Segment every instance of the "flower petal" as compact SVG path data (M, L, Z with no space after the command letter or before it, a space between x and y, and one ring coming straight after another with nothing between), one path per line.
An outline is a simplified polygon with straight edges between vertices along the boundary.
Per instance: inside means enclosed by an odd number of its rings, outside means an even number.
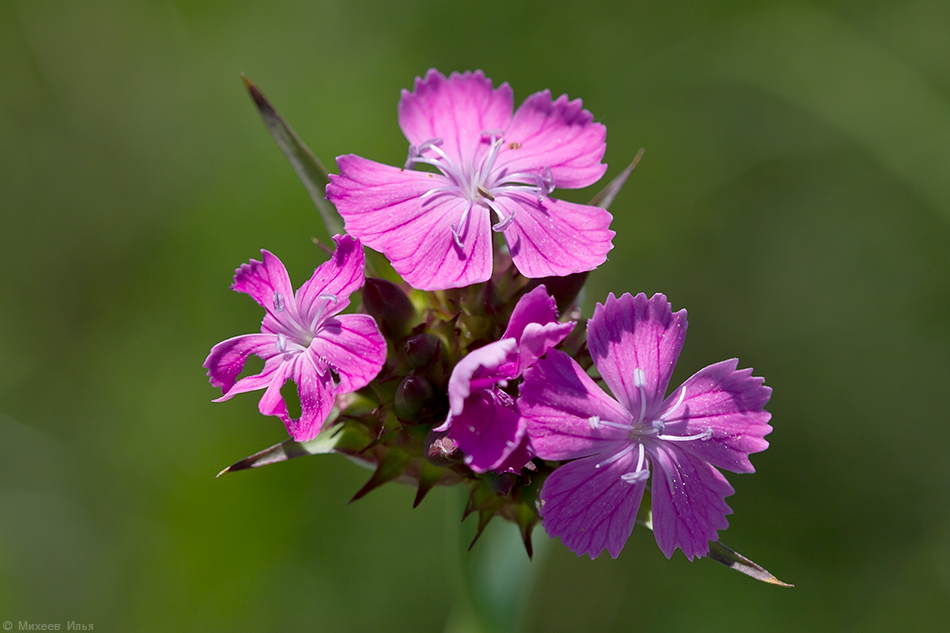
M318 296L322 294L335 296L337 301L331 301L321 316L325 318L339 313L349 305L349 295L358 290L364 283L365 257L360 243L348 235L332 237L337 246L330 259L319 266L308 281L299 288L296 294L298 312L306 325L313 323L323 302Z
M234 385L236 377L241 373L250 354L254 354L266 360L278 353L276 346L278 338L275 334L251 334L234 337L224 341L214 346L203 364L208 371L209 381L213 386L222 388L222 395L227 395ZM259 388L267 386L263 384Z
M695 457L668 442L657 441L648 448L655 464L651 486L654 535L658 545L667 558L671 558L676 548L680 548L689 560L708 554L710 541L717 540L717 531L728 528L726 516L732 512L723 499L733 494L734 490L719 471L705 461Z
M450 404L450 409L453 415L458 415L462 413L466 400L472 393L471 383L477 371L481 368L490 374L507 360L508 356L517 348L517 342L511 338L506 338L486 345L471 352L461 359L454 367L448 383L448 392ZM442 427L448 428L448 419Z
M565 94L552 101L550 90L544 90L528 97L515 113L511 123L504 135L504 144L496 162L496 170L509 173L526 172L541 174L544 168L551 168L556 187L572 189L586 187L598 181L606 171L607 165L601 163L606 147L606 130L603 124L593 122L593 115L583 108L581 99L570 101Z
M652 417L660 407L685 338L687 321L685 309L673 314L665 296L658 293L648 300L643 293L633 296L625 294L618 300L611 292L604 305L595 305L594 315L588 324L587 341L594 363L612 392L638 420Z
M452 415L449 435L458 445L465 455L464 459L467 466L476 472L483 473L500 467L521 444L525 434L525 422L515 409L504 405L488 390L482 390L466 399L463 411L458 415Z
M382 336L373 317L362 314L346 314L328 319L322 324L308 350L317 366L328 366L337 374L338 382L334 389L334 393L350 393L367 385L378 374L386 360L387 352L386 342Z
M232 290L249 294L258 304L265 308L267 313L262 324L263 329L274 333L292 331L294 327L290 324L296 317L297 313L293 290L288 273L280 260L267 250L261 249L263 262L252 259L246 264L241 265L235 272Z
M541 459L554 460L573 459L611 450L615 443L627 441L630 431L599 423L603 421L620 424L630 424L631 416L622 406L603 392L573 359L560 350L552 350L525 373L518 403L519 409L527 421L527 431L532 449Z
M418 289L431 290L461 287L485 281L492 275L492 250L489 212L484 207L474 205L453 193L439 193L423 199L422 195L434 188L451 185L450 181L440 174L398 169L352 155L337 158L340 176L331 175L327 191L328 197L337 207L345 222L346 230L365 244L387 256L394 268L409 284ZM453 225L457 227L462 247L458 246L453 236Z
M614 559L618 557L633 529L646 483L646 479L633 483L626 483L620 476L633 470L637 452L631 451L607 464L612 455L600 454L577 460L560 466L545 480L541 493L543 526L548 535L560 537L566 546L579 556L586 553L594 560L605 548Z
M518 270L526 277L535 278L566 275L592 270L606 261L607 254L613 247L611 241L615 233L608 228L613 217L605 209L548 198L540 200L524 193L516 193L497 197L494 203L503 209L506 215L515 214L514 220L504 232L511 256Z
M664 435L692 436L711 430L713 435L707 439L677 442L679 447L697 457L732 472L750 473L755 471L748 458L750 454L765 450L769 443L762 438L773 430L768 424L770 413L763 410L771 395L771 388L764 386L762 378L752 376L752 369L737 370L738 360L732 359L706 367L692 376L664 402L659 414L665 425Z
M452 73L448 79L435 69L430 69L424 79L417 77L413 93L403 89L399 106L399 124L410 144L417 146L436 138L443 139L442 151L458 165L472 163L477 153L485 154L488 150L490 139L484 137L483 132L494 130L500 132L506 129L511 119L513 107L513 92L507 82L493 90L492 82L479 70L462 74Z
M334 395L331 383L332 379L329 371L321 372L314 362L312 355L308 353L300 353L285 363L275 373L259 404L259 409L262 414L276 416L284 422L288 432L295 441L301 442L311 440L321 431L334 403ZM288 379L293 379L297 389L302 415L297 419L291 418L280 391Z
M558 321L558 313L555 299L549 295L545 287L540 285L521 297L513 309L508 325L502 338L513 338L519 341L526 326L531 323L544 324Z

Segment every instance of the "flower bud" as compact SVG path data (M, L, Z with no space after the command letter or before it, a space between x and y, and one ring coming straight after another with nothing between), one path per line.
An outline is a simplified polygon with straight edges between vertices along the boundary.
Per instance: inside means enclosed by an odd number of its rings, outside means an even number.
M429 381L422 377L412 375L404 378L397 388L394 400L395 413L400 420L409 421L416 421L425 407L431 403L434 397L434 391Z
M413 326L420 322L420 317L406 293L397 285L385 279L373 278L367 278L362 291L364 309L374 318L385 336L391 340L398 341L408 336Z
M428 365L432 360L439 349L440 343L438 337L428 333L423 333L412 337L405 343L404 350L407 362L410 368L416 369Z

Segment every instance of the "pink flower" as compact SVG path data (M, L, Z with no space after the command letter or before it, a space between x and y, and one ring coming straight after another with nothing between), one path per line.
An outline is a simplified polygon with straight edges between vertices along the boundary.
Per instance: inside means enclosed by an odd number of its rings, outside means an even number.
M492 268L492 230L503 233L516 268L527 277L563 276L594 269L605 261L614 234L608 227L613 217L603 209L549 198L555 188L581 188L595 183L604 173L605 129L583 108L580 100L569 101L565 94L552 102L549 90L533 94L513 114L513 91L506 82L496 89L481 71L445 76L433 69L423 79L417 78L414 92L403 91L399 106L399 123L411 146L405 168L391 167L353 155L337 157L340 175L332 175L326 193L344 218L347 231L387 257L397 272L416 289L431 290L461 287L490 279ZM420 163L436 170L413 171Z
M509 381L519 377L539 358L565 338L573 329L575 322L559 323L555 299L548 295L542 284L521 298L514 309L505 332L501 339L469 353L454 368L448 384L450 412L444 423L435 431L449 431L447 436L454 440L465 455L464 461L472 470L482 473L491 470L501 472L518 472L532 457L525 444L525 422L518 412L514 399L502 389Z
M231 289L248 294L266 310L260 333L234 337L214 346L204 363L212 385L221 388L223 395L216 402L228 400L236 394L266 388L259 404L261 414L279 416L295 441L311 440L319 433L332 408L335 395L353 392L365 386L378 374L386 359L386 344L373 318L364 314L336 315L349 305L349 295L361 287L364 281L364 256L360 243L347 236L335 236L336 249L331 259L318 267L311 278L294 293L286 269L277 257L262 249L263 262L253 260L237 269ZM296 383L301 409L300 419L291 418L280 391L289 379ZM251 353L266 361L261 373L235 381Z
M747 369L738 371L736 359L716 363L693 375L667 398L663 399L686 335L686 310L673 314L665 296L625 295L618 299L611 294L604 305L598 304L588 326L588 343L596 368L617 399L610 398L567 354L554 350L526 372L518 407L526 418L531 449L544 460L574 460L560 466L546 479L541 494L543 524L549 535L558 536L573 552L596 558L604 548L616 559L631 533L652 466L652 526L658 546L668 558L679 547L689 559L709 553L709 544L728 523L725 516L732 512L723 499L735 492L717 468L741 473L755 471L747 456L766 449L770 414L763 409L772 391Z

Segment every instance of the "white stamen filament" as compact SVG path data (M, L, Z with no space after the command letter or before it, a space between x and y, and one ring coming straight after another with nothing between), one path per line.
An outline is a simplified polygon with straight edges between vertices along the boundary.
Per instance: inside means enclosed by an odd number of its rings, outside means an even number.
M638 446L643 446L639 444L631 443L622 450L612 456L606 460L595 465L595 468L599 469L602 466L608 465L624 457L631 452Z
M421 199L430 199L443 195L458 195L469 203L457 221L450 225L454 242L460 248L464 248L462 237L470 213L476 204L493 212L497 219L492 228L496 232L504 232L516 219L515 209L509 210L497 202L497 198L527 193L536 197L539 204L555 190L555 180L550 167L545 166L540 173L520 172L506 174L504 168L496 172L495 165L505 141L500 130L486 130L481 133L481 137L489 139L490 147L480 162L467 165L456 165L440 147L444 141L440 138L430 139L417 147L410 145L405 168L410 169L420 164L431 165L452 183L435 187L422 194Z

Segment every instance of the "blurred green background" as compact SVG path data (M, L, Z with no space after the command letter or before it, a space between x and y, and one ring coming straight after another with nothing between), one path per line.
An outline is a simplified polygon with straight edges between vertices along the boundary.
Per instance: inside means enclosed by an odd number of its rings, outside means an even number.
M733 476L732 526L721 539L797 587L786 590L761 584L708 560L664 559L648 530L637 528L620 558L579 559L555 541L535 560L525 628L530 631L950 631L950 116L950 4L946 0L798 2L672 0L664 2L484 2L284 0L1 0L0 5L0 446L0 620L93 623L96 631L440 631L459 609L456 535L459 500L440 489L413 511L411 489L390 485L347 507L369 474L338 456L313 457L214 479L220 468L286 437L280 421L257 414L255 394L217 405L200 363L215 342L257 329L262 315L251 299L228 291L233 269L265 247L280 255L298 285L323 258L310 237L327 238L311 202L260 121L238 77L246 72L325 162L349 152L400 165L407 150L395 118L399 91L432 66L449 71L479 68L515 89L516 103L541 88L580 98L608 130L608 179L619 173L642 145L647 153L613 207L616 249L588 283L588 311L609 292L662 292L690 313L690 332L674 382L713 362L736 356L774 387L772 447L754 458L756 476ZM503 542L512 526L491 524L486 543ZM591 192L557 192L583 202Z

